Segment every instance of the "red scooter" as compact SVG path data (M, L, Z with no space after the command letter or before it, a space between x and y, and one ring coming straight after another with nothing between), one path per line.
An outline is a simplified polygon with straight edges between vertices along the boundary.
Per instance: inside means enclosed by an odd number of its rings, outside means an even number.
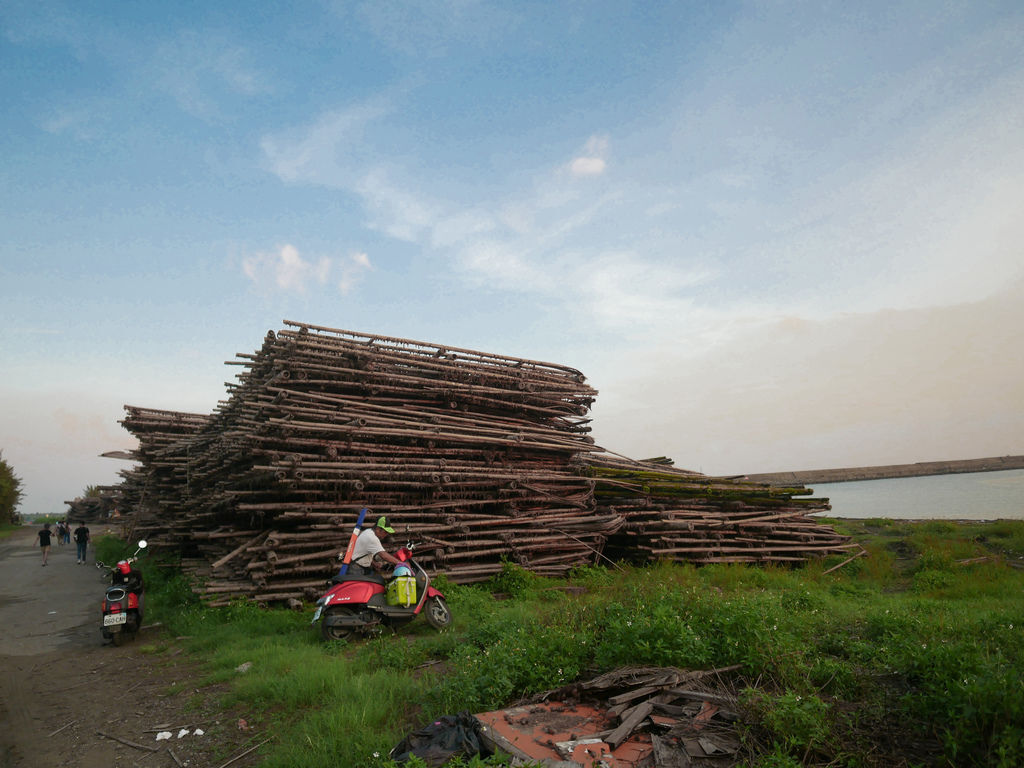
M102 635L104 639L112 641L115 646L120 646L126 638L134 638L141 626L144 606L144 591L142 573L132 565L137 561L139 552L147 547L147 541L141 540L135 553L127 559L119 561L115 566L108 566L100 562L95 563L97 567L108 571L111 584L107 589L102 604Z
M398 550L396 556L404 565L395 567L396 575L387 580L378 575L339 575L332 579L332 588L318 600L312 623L321 622L321 635L326 640L346 639L354 633L371 634L383 626L395 627L406 624L422 613L430 625L440 631L451 625L452 618L443 594L431 586L429 574L412 559L412 544Z

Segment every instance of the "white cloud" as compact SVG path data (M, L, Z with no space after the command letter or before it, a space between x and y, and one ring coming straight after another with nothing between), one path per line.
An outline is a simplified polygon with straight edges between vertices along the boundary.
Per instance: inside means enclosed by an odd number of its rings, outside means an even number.
M373 269L369 256L363 252L353 253L339 265L341 274L338 284L339 291L344 295L349 294L354 287L361 281L365 273Z
M601 176L605 171L607 166L606 161L606 156L608 152L609 141L607 136L593 136L587 142L582 153L571 161L569 165L570 174L577 177Z
M353 188L362 197L369 216L368 226L402 241L415 242L429 240L429 234L441 216L440 206L432 201L424 200L406 185L393 183L384 168L376 168L366 172Z
M603 158L593 157L580 157L574 159L570 165L570 169L573 175L578 177L589 176L598 176L604 173L606 169L606 163Z
M284 245L278 253L258 254L243 259L242 268L245 275L257 286L266 290L276 288L284 292L297 293L305 293L310 284L323 284L327 281L331 268L331 260L325 256L313 262L305 260L293 245Z
M262 142L273 169L285 180L347 190L361 197L370 227L399 240L422 245L425 253L447 261L456 279L542 299L574 321L591 322L615 337L670 339L684 334L693 353L724 342L785 312L813 319L848 311L934 306L983 297L1021 272L1018 244L1024 229L1014 216L1024 193L1019 180L1024 156L1016 141L1023 115L1020 81L1007 76L945 110L934 110L908 125L892 121L835 139L811 138L820 120L795 137L784 133L789 124L759 128L730 110L702 122L684 121L691 132L722 138L723 151L700 155L678 136L666 135L664 149L636 141L613 186L579 183L608 175L611 137L592 134L573 155L522 175L531 181L518 189L505 182L493 188L481 181L472 198L450 200L393 164L368 137L379 135L377 121L398 116L376 103L328 114L306 129ZM802 156L785 141L822 142ZM661 157L655 181L638 162ZM691 171L679 161L692 150L696 161ZM701 104L686 103L686 115L702 114ZM616 146L629 146L627 135Z
M150 66L152 71L148 79L158 87L171 95L182 110L203 120L213 120L221 117L225 97L231 95L250 97L271 91L270 85L251 61L251 56L245 48L217 35L204 36L188 30L156 49Z
M285 181L348 189L361 197L368 217L366 225L399 240L416 243L449 260L450 267L465 281L499 290L538 295L549 301L573 306L574 314L626 334L664 325L664 317L693 312L692 291L713 277L714 272L674 253L668 258L633 247L618 248L595 242L589 230L620 214L619 205L637 206L624 192L603 190L597 193L577 188L575 177L603 174L611 140L605 135L591 136L568 166L555 164L539 172L533 186L514 198L476 201L471 207L419 195L415 184L400 180L400 170L385 168L386 158L362 156L356 148L372 123L390 113L381 106L366 105L327 114L308 128L265 140L261 143L274 171ZM362 275L348 266L338 285L346 293ZM651 207L644 194L639 213Z
M48 133L55 135L69 134L79 140L88 140L94 138L97 134L97 130L92 126L95 121L93 112L84 108L70 108L57 106L50 115L41 121L41 128Z
M271 171L287 182L314 184L336 189L352 189L359 178L366 173L372 157L371 152L364 140L366 129L373 122L389 114L391 108L386 101L379 99L345 109L327 112L311 125L278 135L263 137L261 148L270 165Z
M519 24L519 12L514 5L497 4L478 0L435 0L429 4L365 2L355 3L345 0L335 0L328 5L347 24L351 15L356 14L372 35L385 46L417 60L449 56L453 47L460 49L469 47L486 49L508 38L509 30Z
M343 295L349 294L374 267L369 256L366 252L354 252L345 257L322 257L315 259L305 259L295 246L286 243L277 253L260 253L242 259L242 272L257 288L266 293L277 292L305 295L314 287L327 285L333 280L338 291Z

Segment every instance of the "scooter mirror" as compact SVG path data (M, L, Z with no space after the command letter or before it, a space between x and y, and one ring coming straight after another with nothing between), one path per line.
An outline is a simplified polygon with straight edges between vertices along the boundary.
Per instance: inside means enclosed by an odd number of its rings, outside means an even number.
M147 541L145 540L140 540L138 543L138 548L141 549L145 549L147 546Z

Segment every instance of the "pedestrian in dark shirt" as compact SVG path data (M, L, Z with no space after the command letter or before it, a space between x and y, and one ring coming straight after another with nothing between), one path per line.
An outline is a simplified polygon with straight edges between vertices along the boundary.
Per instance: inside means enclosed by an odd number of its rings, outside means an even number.
M86 557L87 545L90 540L90 532L83 521L74 532L74 536L77 547L78 564L86 563Z
M42 553L42 565L46 567L51 544L51 538L53 534L50 529L50 524L45 522L43 530L38 532L38 537Z

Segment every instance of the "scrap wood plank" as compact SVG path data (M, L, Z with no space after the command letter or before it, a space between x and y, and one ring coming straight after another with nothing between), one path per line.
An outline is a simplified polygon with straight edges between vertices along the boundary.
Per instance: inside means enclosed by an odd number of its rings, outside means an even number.
M700 691L677 689L672 689L667 692L679 698L708 702L729 707L734 707L737 700L733 697L723 696L706 692Z
M626 712L630 710L630 698L615 705L607 710L607 714L612 717L620 718ZM663 693L658 693L657 695L648 697L647 701L652 704L667 703L677 698L671 694ZM643 689L645 694L651 693L651 689ZM662 689L653 689L657 691Z
M622 722L605 740L613 750L617 748L624 741L628 738L631 734L653 710L654 705L650 700L639 704L626 712Z
M679 679L679 682L684 682L712 675L736 670L742 668L742 664L729 665L731 666L715 668L708 670L703 670L688 672Z
M585 689L603 689L626 685L635 684L642 678L644 683L648 677L664 674L668 671L675 671L671 668L657 667L625 667L601 675L583 684Z
M652 733L652 743L655 768L690 768L693 764L684 748L674 747L666 740Z
M692 716L697 710L698 705L694 704L683 706L673 704L666 702L659 702L655 701L655 710L677 718L683 716Z
M656 686L645 686L625 693L610 697L606 700L611 704L617 706L651 694L662 689Z

